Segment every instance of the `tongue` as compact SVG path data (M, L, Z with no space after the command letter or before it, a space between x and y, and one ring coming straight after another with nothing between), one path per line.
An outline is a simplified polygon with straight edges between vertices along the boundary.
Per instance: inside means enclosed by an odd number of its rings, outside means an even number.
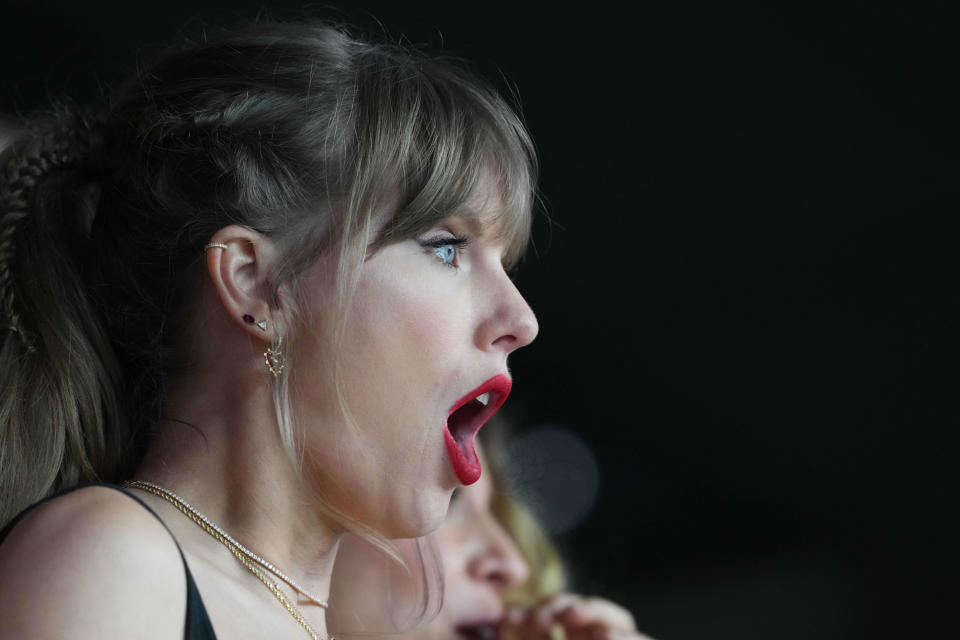
M477 481L481 474L481 466L475 450L474 443L476 431L473 418L485 407L474 399L463 407L452 413L448 418L445 433L446 446L454 470L461 483L468 485Z

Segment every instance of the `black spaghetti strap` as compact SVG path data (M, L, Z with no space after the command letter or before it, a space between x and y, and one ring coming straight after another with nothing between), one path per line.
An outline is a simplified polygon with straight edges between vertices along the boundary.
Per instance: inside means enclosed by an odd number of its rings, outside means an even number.
M164 522L145 502L135 495L121 487L109 484L96 484L87 486L99 486L116 490L138 503L159 521L168 532L176 545L182 561L186 577L187 599L184 633L184 640L216 640L216 636L199 592L183 553L175 537ZM15 526L31 511L38 506L52 499L59 497L76 489L70 489L50 496L32 505L21 512L0 531L0 543L2 543Z
M191 573L185 557L175 537L161 518L140 498L123 488L115 485L103 484L102 486L114 489L136 501L157 519L169 533L175 544L181 557L186 575L187 601L184 635L185 640L217 640L198 589Z

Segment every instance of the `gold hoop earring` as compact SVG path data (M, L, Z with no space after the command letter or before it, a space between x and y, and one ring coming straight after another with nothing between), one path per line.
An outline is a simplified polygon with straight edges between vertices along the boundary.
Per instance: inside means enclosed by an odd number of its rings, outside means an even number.
M264 353L264 357L267 368L272 373L275 378L279 376L284 370L286 362L283 353L283 338L280 337L275 347L271 345Z

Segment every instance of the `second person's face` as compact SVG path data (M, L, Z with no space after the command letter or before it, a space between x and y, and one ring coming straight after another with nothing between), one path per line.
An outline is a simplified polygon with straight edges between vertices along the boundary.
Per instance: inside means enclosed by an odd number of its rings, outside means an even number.
M423 629L405 636L404 640L491 640L500 636L500 623L504 613L503 594L507 589L521 584L529 577L529 568L513 540L491 511L493 484L489 476L485 475L475 484L458 490L446 520L433 536L438 551L443 561L445 589L443 607L435 619Z

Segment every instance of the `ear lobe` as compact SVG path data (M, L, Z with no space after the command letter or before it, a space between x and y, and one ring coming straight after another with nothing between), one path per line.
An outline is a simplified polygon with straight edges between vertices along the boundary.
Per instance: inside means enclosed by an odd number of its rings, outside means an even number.
M275 342L282 336L280 312L269 304L273 297L272 275L276 264L277 252L272 241L264 235L243 226L231 225L218 230L212 237L205 250L208 275L224 310L234 323L255 338L267 342Z

